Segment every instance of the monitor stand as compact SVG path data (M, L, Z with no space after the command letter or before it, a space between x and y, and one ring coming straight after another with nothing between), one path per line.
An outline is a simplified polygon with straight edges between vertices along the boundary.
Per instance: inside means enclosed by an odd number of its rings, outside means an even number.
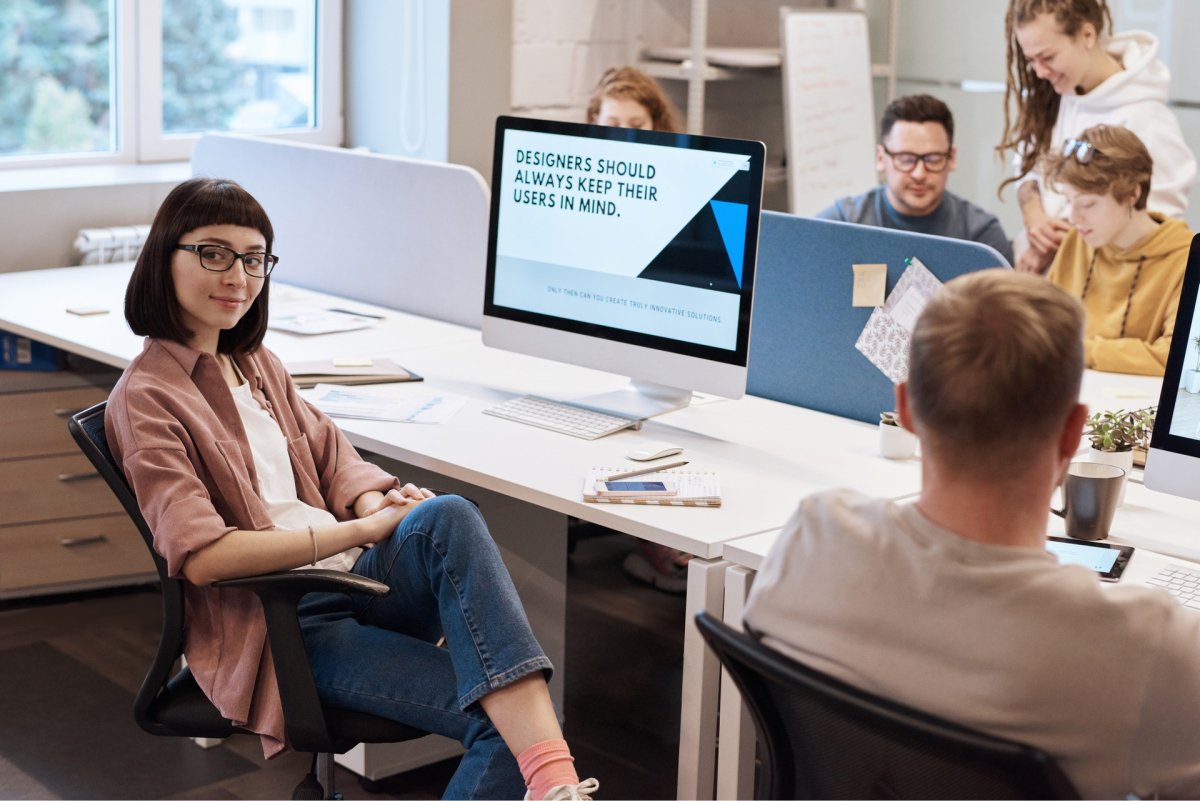
M643 381L631 380L629 384L621 390L569 399L563 401L570 404L632 419L644 419L686 407L691 401L693 395L692 391Z

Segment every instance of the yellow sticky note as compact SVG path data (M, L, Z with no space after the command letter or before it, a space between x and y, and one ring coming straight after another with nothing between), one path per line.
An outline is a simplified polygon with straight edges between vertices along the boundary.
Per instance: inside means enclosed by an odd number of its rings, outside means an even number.
M342 357L332 359L333 366L340 368L365 368L374 366L371 358L353 357Z
M887 264L853 264L854 274L852 307L876 307L884 304L886 296Z

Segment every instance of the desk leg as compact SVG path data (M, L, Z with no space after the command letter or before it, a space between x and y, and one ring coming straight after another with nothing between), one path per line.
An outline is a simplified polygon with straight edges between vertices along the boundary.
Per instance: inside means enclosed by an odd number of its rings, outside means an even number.
M685 621L679 764L676 796L680 799L713 799L720 667L717 658L706 646L694 622L695 613L703 610L720 619L722 613L725 569L730 565L727 561L693 558L689 563Z
M720 682L720 708L718 737L716 799L752 799L754 791L756 737L752 720L737 688L729 674L723 671ZM724 623L741 632L745 603L755 572L742 566L733 566L725 572Z

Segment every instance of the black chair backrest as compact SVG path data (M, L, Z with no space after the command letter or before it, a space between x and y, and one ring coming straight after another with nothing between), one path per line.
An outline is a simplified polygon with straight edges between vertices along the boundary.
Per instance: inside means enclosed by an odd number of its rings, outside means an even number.
M837 799L872 798L1079 798L1077 791L1052 758L1035 748L975 731L863 691L806 666L700 612L695 622L740 690L758 730L764 761L756 792L756 798Z
M153 558L161 584L163 600L163 621L159 649L135 700L134 708L135 718L141 727L155 734L172 734L171 730L156 721L151 712L152 705L174 671L175 664L183 651L184 603L182 582L169 576L166 563L154 548L152 534L141 512L134 494L107 443L104 420L106 402L101 402L70 417L68 427L78 446L104 479L136 526Z

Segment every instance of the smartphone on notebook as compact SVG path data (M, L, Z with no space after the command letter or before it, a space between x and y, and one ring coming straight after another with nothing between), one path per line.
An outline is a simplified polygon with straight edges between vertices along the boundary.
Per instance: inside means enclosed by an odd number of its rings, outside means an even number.
M612 496L617 495L629 497L652 496L674 496L677 492L676 488L662 481L606 481L597 483L597 494L603 496Z

